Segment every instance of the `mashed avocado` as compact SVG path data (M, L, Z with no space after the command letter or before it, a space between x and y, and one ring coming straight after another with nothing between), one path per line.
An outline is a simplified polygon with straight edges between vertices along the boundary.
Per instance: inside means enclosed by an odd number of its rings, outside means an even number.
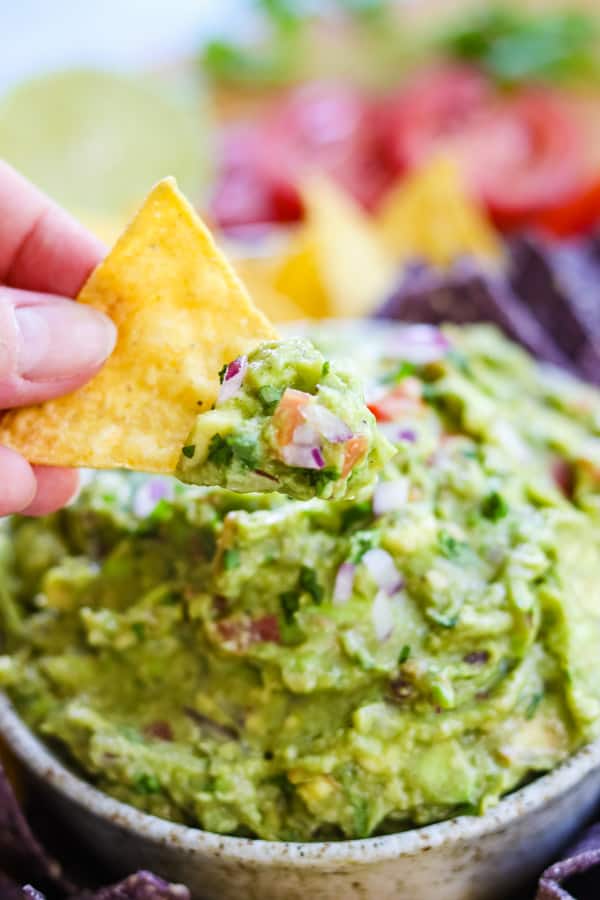
M293 502L278 494L243 495L133 475L97 474L74 506L43 520L14 519L3 525L0 541L0 611L3 633L0 679L24 718L100 788L151 813L218 832L291 840L364 836L484 809L533 775L550 769L599 731L600 685L596 669L600 651L600 394L550 369L537 368L524 353L487 327L440 333L416 328L343 330L341 325L316 337L326 353L350 354L367 382L367 399L381 429L398 451L367 500Z
M358 499L373 488L379 472L395 453L394 448L379 431L372 412L365 407L361 384L355 375L337 363L331 363L306 339L290 339L286 341L265 342L247 356L236 359L223 369L221 388L215 409L200 413L181 455L176 474L184 482L201 485L216 485L240 492L279 492L298 499Z

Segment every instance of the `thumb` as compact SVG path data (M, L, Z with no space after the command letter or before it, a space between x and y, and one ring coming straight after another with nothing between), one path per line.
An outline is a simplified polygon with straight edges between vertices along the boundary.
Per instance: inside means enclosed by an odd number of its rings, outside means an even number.
M0 409L39 403L51 398L74 391L93 376L112 352L116 339L116 329L110 319L98 310L62 297L35 293L0 287Z

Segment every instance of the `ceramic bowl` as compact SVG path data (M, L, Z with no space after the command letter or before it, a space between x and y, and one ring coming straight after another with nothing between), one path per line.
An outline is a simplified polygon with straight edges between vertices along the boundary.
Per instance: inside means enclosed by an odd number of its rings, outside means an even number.
M120 803L76 777L38 740L15 713L7 699L0 694L0 732L56 815L68 822L106 866L107 875L117 876L145 867L169 879L187 884L195 897L204 900L392 900L490 900L509 897L513 891L528 884L595 811L600 795L600 740L584 748L557 769L509 796L481 817L463 817L397 834L360 840L303 844L265 841L227 837L170 823Z

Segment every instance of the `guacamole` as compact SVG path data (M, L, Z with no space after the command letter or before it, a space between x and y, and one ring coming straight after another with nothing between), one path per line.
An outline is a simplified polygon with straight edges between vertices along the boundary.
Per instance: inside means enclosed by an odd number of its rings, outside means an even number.
M531 777L553 767L600 731L600 600L600 393L556 371L537 367L525 353L488 327L447 330L337 325L314 336L325 354L351 356L366 381L369 407L396 451L368 498L355 501L291 500L280 494L235 494L220 488L185 487L169 479L107 473L94 475L74 505L43 520L15 518L3 524L0 539L0 681L27 722L96 785L116 797L159 816L223 833L281 840L357 838L483 810Z
M264 342L247 356L239 357L224 368L221 374L221 389L214 409L200 413L180 457L176 474L184 482L201 485L216 485L240 492L279 492L298 499L359 499L372 489L380 470L395 454L394 446L379 432L372 412L365 406L360 381L348 368L329 361L306 339Z

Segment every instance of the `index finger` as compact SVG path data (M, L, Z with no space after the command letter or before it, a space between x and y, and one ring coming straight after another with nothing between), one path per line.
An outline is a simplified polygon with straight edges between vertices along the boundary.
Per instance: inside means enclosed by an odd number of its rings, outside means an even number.
M75 297L93 269L104 256L104 246L73 218L5 162L0 161L0 283L26 290L60 294L71 297Z

